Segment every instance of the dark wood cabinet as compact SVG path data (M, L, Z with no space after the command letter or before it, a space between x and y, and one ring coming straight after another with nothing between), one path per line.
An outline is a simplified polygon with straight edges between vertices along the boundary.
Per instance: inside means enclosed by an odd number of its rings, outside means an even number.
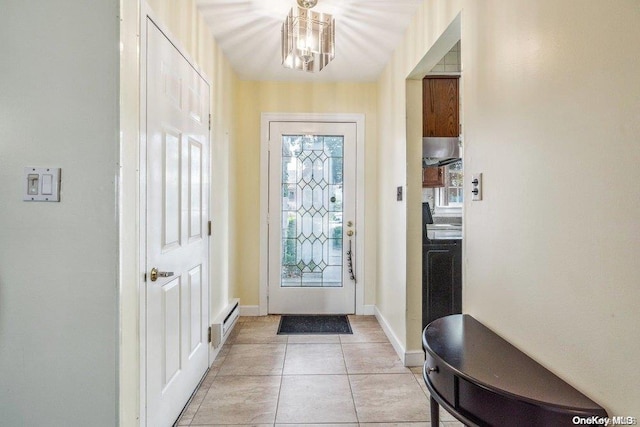
M423 169L422 184L423 188L430 188L445 187L445 167L427 167Z
M423 80L423 137L459 137L459 78L448 76L429 76ZM423 177L422 184L423 188L437 188L445 186L445 167L428 167L423 169Z
M422 328L435 319L449 315L461 313L462 299L462 240L433 240L429 243L423 244L423 290L422 313Z
M423 137L431 136L434 137L455 137L459 136L459 77L443 76L430 76L423 79Z

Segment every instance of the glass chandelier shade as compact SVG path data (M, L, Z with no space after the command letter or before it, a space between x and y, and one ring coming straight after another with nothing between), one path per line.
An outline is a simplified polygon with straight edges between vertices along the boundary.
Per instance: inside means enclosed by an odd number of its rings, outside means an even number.
M332 15L314 12L309 9L299 7L291 9L282 27L282 62L285 67L309 72L320 71L335 57L335 22Z

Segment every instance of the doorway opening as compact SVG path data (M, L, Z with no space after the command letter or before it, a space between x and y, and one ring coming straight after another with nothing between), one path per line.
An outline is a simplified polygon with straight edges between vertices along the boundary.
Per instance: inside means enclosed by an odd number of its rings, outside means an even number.
M358 188L362 180L364 117L360 115L290 115L262 114L262 135L261 232L261 285L260 314L361 314L363 307L363 290L364 270L362 253L364 234L357 231L364 230L363 188Z

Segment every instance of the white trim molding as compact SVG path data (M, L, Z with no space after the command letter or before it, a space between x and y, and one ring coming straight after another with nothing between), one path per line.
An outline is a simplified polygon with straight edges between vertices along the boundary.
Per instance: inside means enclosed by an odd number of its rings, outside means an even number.
M358 313L358 314L367 315L372 316L370 315L375 315L376 308L375 305L363 305L362 313Z
M422 367L425 362L425 355L424 351L415 350L413 351L405 351L404 366L409 367Z
M259 294L260 298L259 315L268 315L268 309L268 217L269 163L269 153L268 149L270 122L316 122L339 123L356 123L356 129L356 222L358 230L365 230L364 168L365 164L365 114L289 113L262 113L261 117L260 152L260 260L260 283ZM356 265L356 276L358 280L356 284L355 315L370 314L365 312L364 297L364 283L366 283L364 262L365 258L365 233L361 232L356 240L355 254L361 254Z
M377 307L374 308L374 314L376 318L381 326L385 334L394 348L400 359L404 362L405 349L400 340L396 336L391 328L389 324Z
M405 367L423 366L425 359L424 351L407 351L395 334L387 321L377 307L374 306L375 316L400 359Z
M261 315L260 306L256 305L247 305L245 306L241 305L239 306L240 312L240 316L244 316L251 317L259 316Z

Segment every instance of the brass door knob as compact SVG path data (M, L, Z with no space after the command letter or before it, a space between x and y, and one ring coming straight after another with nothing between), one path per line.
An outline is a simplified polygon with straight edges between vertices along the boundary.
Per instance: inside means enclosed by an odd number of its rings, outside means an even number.
M348 237L349 236L350 237L354 235L354 232L352 230L348 230L346 233Z
M154 268L151 269L150 276L150 280L154 282L157 281L158 277L170 277L174 275L174 272L163 272L154 267Z

